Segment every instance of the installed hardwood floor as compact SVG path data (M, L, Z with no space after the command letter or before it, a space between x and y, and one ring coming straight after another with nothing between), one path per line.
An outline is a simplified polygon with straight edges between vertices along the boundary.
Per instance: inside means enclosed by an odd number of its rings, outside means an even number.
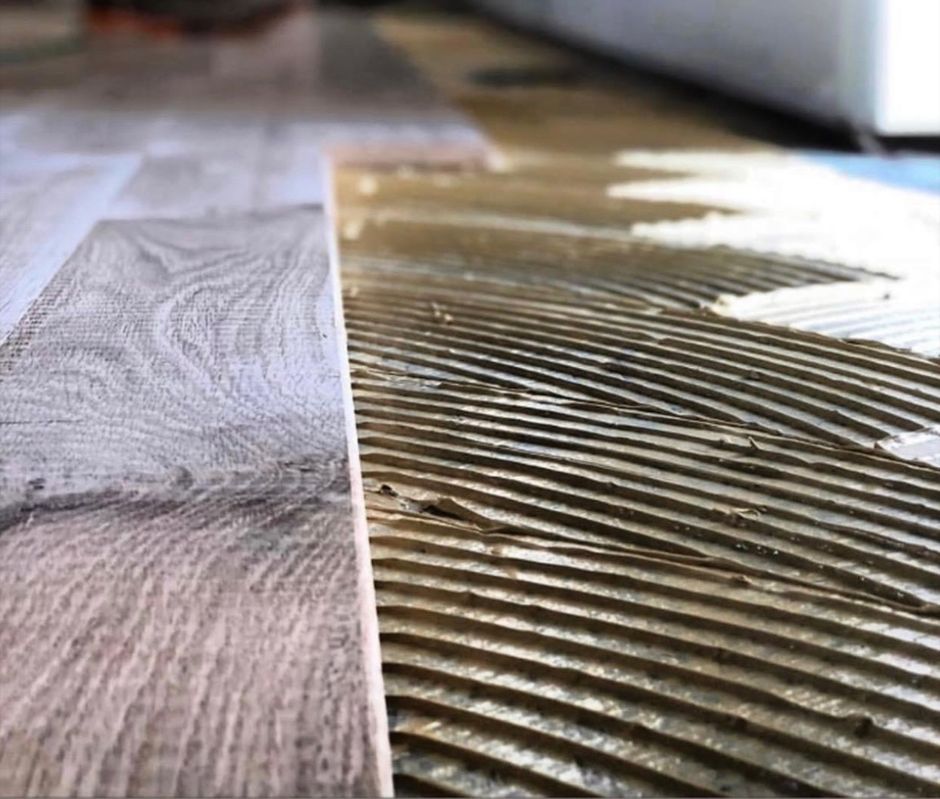
M51 490L83 490L85 475L96 485L102 480L132 480L185 466L191 473L304 455L344 461L339 351L334 344L334 321L322 208L313 207L212 219L109 221L100 223L45 291L3 348L5 424L0 430L6 453L2 486L8 491L24 481L42 477Z
M4 412L0 427L2 518L0 538L0 676L0 789L3 793L168 795L374 793L382 786L376 754L381 696L370 672L369 591L362 588L364 557L351 530L353 517L343 380L322 208L197 220L101 222L49 285L0 350Z
M391 771L371 574L328 199L326 156L332 153L363 160L465 158L483 143L362 20L300 12L248 37L158 41L114 39L30 71L0 71L0 221L4 238L0 253L0 795L360 795L391 794ZM388 80L363 83L361 68Z
M8 335L17 321L36 298L58 267L84 237L136 166L135 157L119 157L93 159L55 158L32 159L25 164L11 159L11 165L4 164L2 170L3 183L0 192L0 286L0 342Z

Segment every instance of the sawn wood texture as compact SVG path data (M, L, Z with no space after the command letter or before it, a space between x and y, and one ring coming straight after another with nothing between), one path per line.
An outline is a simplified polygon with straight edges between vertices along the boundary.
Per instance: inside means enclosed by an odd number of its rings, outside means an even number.
M161 41L113 38L66 57L0 70L0 791L0 795L168 796L373 795L391 793L391 772L373 588L354 429L325 158L459 160L481 150L481 138L361 19L300 10L251 35Z
M322 209L311 207L209 220L102 222L56 276L0 350L0 377L4 409L0 429L2 518L0 528L0 792L6 795L299 795L372 794L384 789L380 769L382 696L370 664L374 656L363 540L355 540L341 360Z

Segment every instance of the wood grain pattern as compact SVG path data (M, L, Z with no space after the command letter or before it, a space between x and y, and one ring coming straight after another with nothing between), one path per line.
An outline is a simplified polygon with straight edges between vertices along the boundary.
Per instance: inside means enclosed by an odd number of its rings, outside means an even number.
M0 342L4 339L56 271L74 250L138 164L134 157L74 158L56 158L6 159L0 144L0 158L3 162L0 179L0 278Z
M363 17L299 10L254 36L157 42L117 41L91 48L87 54L39 70L39 78L0 70L0 97L7 115L20 111L25 117L12 139L22 149L48 153L74 152L99 153L131 152L154 157L236 150L248 159L236 169L247 173L256 154L253 138L263 145L272 126L305 122L307 142L354 160L395 164L404 157L419 162L448 160L479 163L486 157L486 140L466 117L455 111L403 57L383 42ZM26 99L19 90L26 80L34 83Z
M389 790L383 769L384 709L372 663L377 663L364 539L351 533L357 512L351 494L343 361L322 208L304 208L197 220L103 221L58 274L0 349L0 585L0 795L364 795Z
M273 119L266 123L247 120L242 128L220 137L202 129L202 124L175 120L175 137L150 146L158 152L143 157L140 167L126 185L108 212L109 219L124 219L159 217L190 218L310 204L322 204L325 198L324 177L327 167L322 146L317 140L312 124L288 119Z
M115 37L29 70L0 68L0 223L5 238L0 254L0 795L389 795L391 776L375 609L330 216L327 155L377 161L481 158L484 139L360 19L304 9L246 36L150 41Z

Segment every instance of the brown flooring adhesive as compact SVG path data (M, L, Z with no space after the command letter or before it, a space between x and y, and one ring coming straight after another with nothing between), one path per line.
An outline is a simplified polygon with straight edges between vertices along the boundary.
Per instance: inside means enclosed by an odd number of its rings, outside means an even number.
M940 374L933 362L917 356L837 341L823 336L697 313L583 299L572 291L566 303L528 295L522 290L514 297L477 292L458 277L450 287L400 274L364 274L353 267L345 272L347 325L353 342L351 362L385 371L445 380L460 380L575 400L591 400L731 423L821 441L869 446L888 436L915 431L940 423Z
M940 425L940 374L935 361L897 349L721 315L711 308L719 300L881 279L848 267L723 249L675 250L632 237L633 222L721 213L723 209L610 199L607 183L644 177L614 165L614 152L624 148L766 149L714 115L707 101L624 78L621 85L566 54L465 19L386 19L384 31L491 135L500 149L490 172L344 171L338 177L345 309L378 602L397 792L402 795L698 796L938 795L940 781L940 472L924 455ZM509 81L515 71L559 80Z
M593 235L593 229L578 235L538 230L535 234L513 217L511 227L450 223L433 214L424 218L388 218L388 210L364 209L345 203L342 211L348 220L342 245L347 272L365 272L377 278L381 274L422 288L439 287L443 291L461 293L461 286L471 287L475 296L542 298L566 303L571 295L599 303L637 304L673 308L699 308L726 294L739 295L858 279L860 270L790 258L754 255L725 248L678 250L627 236Z

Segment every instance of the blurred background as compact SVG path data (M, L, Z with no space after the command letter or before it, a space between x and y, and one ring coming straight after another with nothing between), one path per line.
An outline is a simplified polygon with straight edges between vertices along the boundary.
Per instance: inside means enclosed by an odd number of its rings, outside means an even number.
M761 0L540 0L479 0L479 4L492 12L618 58L638 61L680 76L691 78L824 122L887 136L935 136L940 133L940 3L935 0L790 0L778 3Z
M940 134L940 3L935 0L789 0L783 3L751 0L469 0L463 3L433 3L434 10L457 5L479 9L510 23L608 57L691 81L827 125L851 130L863 145L872 146L872 137L922 138L926 147ZM18 59L78 46L85 30L136 27L156 32L209 30L249 22L291 5L288 0L0 0L0 59ZM359 0L345 5L391 5L377 0Z

